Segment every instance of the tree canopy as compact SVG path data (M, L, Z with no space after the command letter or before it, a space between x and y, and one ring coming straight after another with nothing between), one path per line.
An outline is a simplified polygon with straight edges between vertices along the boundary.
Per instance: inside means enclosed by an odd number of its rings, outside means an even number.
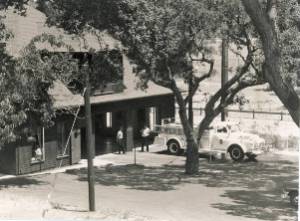
M297 84L297 73L299 76L299 3L295 0L290 1L284 0L276 1L268 0L264 1L236 0L227 1L217 0L183 0L177 1L163 0L98 0L56 0L46 1L40 0L38 5L40 9L46 13L48 24L63 28L70 33L79 34L85 31L102 30L107 31L120 40L127 49L127 54L136 64L135 73L141 78L139 87L146 88L149 80L172 90L179 106L179 113L188 144L187 159L187 167L192 171L198 171L197 142L193 134L193 125L189 124L186 109L187 102L196 92L201 81L210 76L213 72L214 61L209 57L212 51L206 42L215 38L225 38L237 46L236 54L242 58L243 64L235 70L233 77L221 88L212 97L205 107L206 119L201 123L199 131L199 139L202 132L216 116L227 106L237 101L237 93L246 87L263 83L265 79L290 112L295 122L299 125L299 99L292 86ZM50 119L53 113L47 103L47 98L43 95L54 79L62 76L58 74L50 73L51 68L57 73L65 72L69 74L63 80L74 75L74 69L61 63L68 61L69 57L59 57L66 55L61 55L38 58L40 52L28 54L18 61L7 56L8 63L18 68L14 72L19 74L15 79L25 78L29 82L37 82L34 93L41 95L40 100L30 100L33 94L28 94L29 102L21 109L40 111L42 120ZM183 96L176 82L177 77L189 82L190 88L187 98ZM209 67L206 74L200 76L193 67L196 62L206 63ZM22 13L24 13L22 1L7 1L7 4L12 5ZM36 70L39 67L43 67L47 71ZM241 53L243 47L247 50L246 54ZM29 49L35 52L35 48L31 45ZM20 119L26 118L24 114L20 114ZM192 165L192 161L197 162Z
M20 57L14 58L6 54L5 52L1 53L3 57L1 67L3 71L0 74L1 83L0 122L0 130L1 144L14 141L19 138L21 134L25 132L23 126L24 124L48 126L52 125L52 121L56 111L53 107L53 99L48 95L49 90L53 85L54 81L59 80L67 84L78 72L78 63L68 54L58 53L50 55L48 52L38 49L35 44L37 42L49 41L54 45L58 46L62 45L51 36L43 35L39 36L32 40L30 44L23 49Z
M245 10L251 19L253 25L260 39L264 56L264 77L270 85L272 89L287 109L296 124L299 126L300 120L300 102L299 95L295 92L292 81L295 70L299 69L299 45L294 45L293 41L299 42L299 2L294 0L288 2L283 0L278 1L270 0L261 1L255 0L242 0Z

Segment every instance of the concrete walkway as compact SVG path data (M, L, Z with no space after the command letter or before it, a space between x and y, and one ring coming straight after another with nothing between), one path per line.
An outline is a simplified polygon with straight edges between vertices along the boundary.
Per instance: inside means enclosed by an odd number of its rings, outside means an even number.
M87 168L87 161L86 159L82 159L76 164L68 166L64 166L60 168L55 168L29 174L19 175L18 176L14 175L0 174L0 180L4 180L19 177L24 177L41 175L46 174L53 174L66 172L68 170L84 168ZM121 163L118 160L117 153L109 153L111 154L106 154L97 156L94 158L93 163L95 167L103 167L110 164L114 164L116 165ZM126 162L130 162L134 163L134 154L138 158L140 154L143 154L148 152L143 152L145 153L140 152L141 147L138 147L129 152L128 151L125 155L121 154L121 158L125 158ZM150 153L154 153L162 150L162 147L159 145L150 145L149 149ZM136 151L136 153L133 152Z

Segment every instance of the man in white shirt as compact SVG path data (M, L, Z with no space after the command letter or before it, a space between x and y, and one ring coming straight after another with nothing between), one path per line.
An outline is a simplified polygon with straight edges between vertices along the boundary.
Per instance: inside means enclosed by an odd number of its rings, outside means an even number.
M124 140L123 129L124 128L120 127L117 133L116 142L117 140L119 154L121 154L121 150L122 151L124 155L126 153L125 151L124 144Z
M42 159L42 151L40 147L38 146L36 150L35 151L35 156L36 160L37 160L41 161Z
M144 152L144 146L146 146L146 149L148 153L149 151L149 142L150 132L151 132L149 127L146 125L145 125L141 132L142 140L142 142L141 151Z

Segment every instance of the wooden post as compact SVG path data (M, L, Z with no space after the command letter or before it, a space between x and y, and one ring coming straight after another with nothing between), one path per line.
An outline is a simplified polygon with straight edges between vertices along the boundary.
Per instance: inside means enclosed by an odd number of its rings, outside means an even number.
M126 111L126 130L125 135L126 133L125 141L126 139L126 147L127 151L131 151L134 146L134 139L133 122L134 114L134 110L130 109Z
M92 147L95 145L92 145L92 125L91 114L90 93L90 81L89 76L90 72L88 67L88 71L85 73L86 77L85 75L86 90L84 95L85 111L86 134L86 143L88 159L88 179L89 199L89 210L91 211L95 211L95 198L94 181L94 177L93 160L95 151Z
M223 87L226 83L228 80L228 50L229 46L228 43L228 39L222 39L222 54L221 71L221 87ZM221 113L221 121L225 121L226 119L226 112L225 107ZM224 96L223 97L222 95L221 100L224 100Z

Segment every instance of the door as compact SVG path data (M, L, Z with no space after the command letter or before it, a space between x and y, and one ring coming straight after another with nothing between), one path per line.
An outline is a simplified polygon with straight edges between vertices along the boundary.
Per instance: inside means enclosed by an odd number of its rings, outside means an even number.
M220 126L222 127L217 127L212 138L212 144L211 149L213 150L217 150L222 151L226 150L226 148L228 144L228 140L229 132L227 127L225 126Z

